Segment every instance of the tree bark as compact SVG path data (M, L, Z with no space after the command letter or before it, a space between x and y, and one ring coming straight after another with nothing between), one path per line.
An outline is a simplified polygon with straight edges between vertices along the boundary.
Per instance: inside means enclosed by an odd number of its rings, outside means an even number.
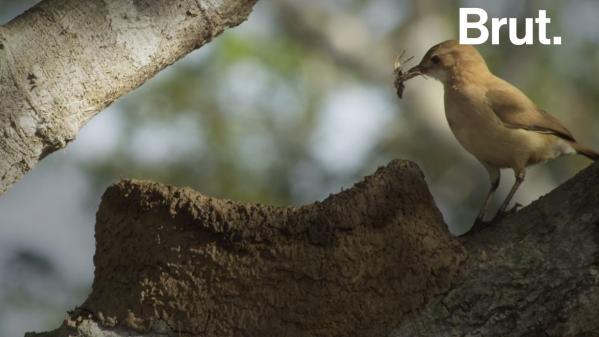
M138 181L121 181L106 190L97 216L96 233L95 278L92 292L83 305L72 312L60 328L48 334L27 334L33 336L391 336L599 336L599 164L591 166L554 191L501 222L459 240L449 235L416 164L397 160L350 189L308 206L279 208L209 198L191 190Z
M464 267L466 271L461 279L450 290L426 306L424 311L404 321L400 329L391 335L396 337L413 336L509 336L594 337L599 336L599 161L547 195L512 216L465 239L464 245L470 257Z
M134 1L130 0L81 1L77 0L45 0L0 28L0 134L0 195L4 192L42 158L52 152L62 148L76 137L78 131L86 122L116 99L140 85L159 71L191 51L198 48L229 27L237 25L247 18L256 0L178 0L174 1L160 0Z

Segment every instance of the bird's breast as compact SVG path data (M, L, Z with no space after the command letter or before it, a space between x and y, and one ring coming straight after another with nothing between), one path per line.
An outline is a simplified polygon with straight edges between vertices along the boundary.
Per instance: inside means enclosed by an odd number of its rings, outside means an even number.
M543 147L544 136L535 132L519 129L507 128L483 99L477 101L471 98L465 98L457 101L446 95L445 106L446 117L450 128L460 144L480 161L499 168L511 168L524 167L529 164L530 157L537 149Z
M478 100L475 98L464 95L456 97L446 95L445 100L445 115L450 128L460 143L468 150L473 147L483 139L488 138L488 136L501 132L504 127L503 124L482 98Z

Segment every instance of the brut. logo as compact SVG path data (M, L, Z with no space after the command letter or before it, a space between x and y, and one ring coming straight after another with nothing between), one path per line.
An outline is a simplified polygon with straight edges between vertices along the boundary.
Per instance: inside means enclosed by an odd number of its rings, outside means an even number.
M504 25L508 27L509 41L515 45L530 45L534 44L535 34L535 23L538 27L538 42L544 45L561 45L562 41L561 36L556 36L551 39L547 37L547 26L552 20L548 18L545 10L539 10L537 18L525 18L524 33L518 31L518 19L514 18L491 18L491 43L495 45L499 44L500 31ZM460 8L459 15L459 40L460 44L481 44L487 42L489 35L489 31L485 24L488 20L488 14L483 8ZM478 37L468 37L468 33L473 30L479 32ZM469 21L469 16L478 16L478 20Z

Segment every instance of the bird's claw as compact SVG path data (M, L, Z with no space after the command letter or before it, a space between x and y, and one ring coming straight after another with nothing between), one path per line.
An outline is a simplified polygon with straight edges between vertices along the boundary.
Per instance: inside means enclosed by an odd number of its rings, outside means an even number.
M508 210L506 211L498 211L494 218L490 221L494 223L500 221L504 218L509 215L514 214L520 209L524 206L516 202L516 204Z
M481 218L477 217L474 222L473 226L466 232L460 235L457 236L462 237L463 237L469 234L475 233L476 232L480 230L484 227L490 224L490 222L486 221L485 221Z
M498 211L491 221L492 223L496 223L500 221L506 217L506 216L510 214L509 212L503 211Z
M519 203L515 203L513 207L505 213L509 214L513 214L519 211L519 210L524 206Z
M491 222L485 221L482 219L477 217L474 222L473 227L480 227L486 225L487 225Z

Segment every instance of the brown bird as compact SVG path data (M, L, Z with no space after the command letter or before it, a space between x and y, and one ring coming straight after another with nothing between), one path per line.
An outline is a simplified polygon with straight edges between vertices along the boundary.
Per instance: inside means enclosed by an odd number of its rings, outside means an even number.
M556 118L539 108L521 91L513 85L491 73L485 61L478 51L472 45L460 45L457 41L449 40L436 45L429 49L420 63L405 74L406 79L419 75L428 75L442 82L444 86L444 98L446 118L453 133L461 145L469 152L475 156L488 171L491 187L475 221L475 225L483 223L485 214L491 199L500 182L500 168L510 168L514 171L516 180L509 193L493 220L503 217L510 201L525 178L526 167L552 159L565 154L581 154L593 160L599 160L599 153L577 142L570 132Z

